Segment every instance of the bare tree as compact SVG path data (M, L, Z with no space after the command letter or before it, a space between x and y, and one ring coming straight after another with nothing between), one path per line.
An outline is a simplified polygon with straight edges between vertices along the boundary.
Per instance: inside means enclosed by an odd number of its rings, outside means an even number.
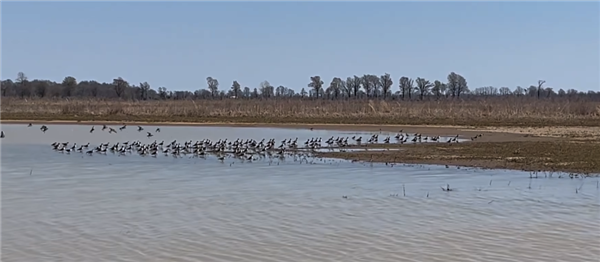
M352 77L348 77L347 76L346 81L342 81L342 88L344 89L345 95L348 98L352 97L352 88L351 86L353 79ZM351 82L348 82L349 81Z
M158 90L158 94L161 99L166 99L167 97L167 88L165 87L159 87Z
M338 99L342 94L343 81L338 77L334 77L331 83L329 88L330 88L333 98Z
M457 95L459 87L459 76L455 72L451 72L447 77L447 83L448 91L452 97L458 96Z
M436 99L440 99L441 95L445 92L445 84L439 81L440 80L435 80L433 85L431 89L432 93L435 95Z
M231 91L232 91L235 98L239 98L239 97L241 93L241 85L237 82L239 81L233 81L232 88L231 86Z
M113 80L113 84L115 92L118 98L122 98L125 92L125 91L129 86L128 82L124 80L120 77L117 77L119 78Z
M386 73L380 77L380 81L382 90L383 99L385 100L389 94L392 86L393 86L393 81L389 73Z
M211 93L211 95L213 98L217 96L219 92L218 88L219 84L218 80L211 77L207 77L206 79L208 87Z
M259 90L262 97L269 98L273 97L274 95L274 88L269 82L265 80L266 81L261 82L260 86L260 90Z
M29 95L28 84L28 80L27 76L22 72L19 72L17 75L16 82L18 89L18 93L21 97L22 98L28 95Z
M517 86L514 91L513 94L517 96L523 96L525 94L525 90L520 86Z
M379 77L375 75L368 75L368 78L371 86L372 92L372 97L378 97L381 90L381 82Z
M287 88L281 85L279 86L275 89L275 96L279 97L283 97L287 95Z
M308 87L312 87L315 92L318 98L320 93L321 93L324 82L322 81L320 76L313 76L311 77L310 78L311 82L308 85Z
M499 90L500 95L507 96L505 95L509 95L511 94L511 90L507 87L501 87Z
M348 77L346 81L346 88L347 88L349 93L349 97L357 97L361 86L361 82L360 77L356 76L350 77Z
M139 93L140 99L145 100L149 99L148 98L148 94L151 89L150 84L147 82L142 82L144 83L140 83L139 88Z
M373 87L370 75L366 74L362 76L361 81L363 89L367 97L371 97L373 92Z
M466 80L462 75L458 75L458 80L457 93L457 97L461 97L459 96L464 93L468 93L469 91L468 85Z
M546 81L544 80L538 80L537 93L537 97L539 100L543 86Z
M408 83L411 81L409 77L404 76L399 79L399 86L401 94L401 99L404 100L407 93L409 93L411 88L412 84Z
M420 100L423 100L424 96L429 93L430 88L433 86L429 81L423 78L418 77L416 80L416 84L420 94Z

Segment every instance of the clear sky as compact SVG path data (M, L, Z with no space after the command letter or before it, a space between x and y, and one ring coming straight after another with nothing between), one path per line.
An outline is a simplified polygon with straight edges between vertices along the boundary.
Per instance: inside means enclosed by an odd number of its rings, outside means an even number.
M575 3L571 2L555 3L514 2L498 3L474 2L345 2L257 2L253 3L243 2L55 2L6 2L2 1L2 79L14 79L20 70L31 79L47 79L58 81L69 75L81 80L108 82L120 76L134 85L147 80L154 89L164 86L171 90L195 90L206 87L206 76L219 79L221 89L229 89L234 79L243 86L258 87L261 81L267 80L274 86L284 85L299 90L308 85L310 76L320 75L327 86L335 75L344 78L354 75L391 73L396 91L400 76L445 80L448 73L455 71L466 78L471 89L483 86L527 87L542 79L553 89L600 90L600 2Z

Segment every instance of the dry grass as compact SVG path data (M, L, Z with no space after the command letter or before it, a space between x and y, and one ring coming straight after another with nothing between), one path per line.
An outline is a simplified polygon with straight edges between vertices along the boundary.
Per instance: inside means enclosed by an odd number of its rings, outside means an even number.
M409 101L354 100L344 101L285 99L259 100L237 100L231 99L219 100L154 101L80 100L23 99L1 98L1 117L5 120L55 120L112 121L181 122L223 122L256 123L365 124L432 125L494 126L600 126L600 103L586 100L570 101L566 99L554 100L540 100L522 97L503 97L495 98L459 101Z
M496 168L532 171L555 171L600 174L600 140L590 141L583 143L560 139L556 141L551 140L545 141L495 142L471 142L456 144L449 144L445 143L392 145L385 146L389 148L400 148L400 150L358 152L320 153L324 157L331 157L355 160L379 162L427 164L439 164L488 168ZM374 147L384 147L382 144Z

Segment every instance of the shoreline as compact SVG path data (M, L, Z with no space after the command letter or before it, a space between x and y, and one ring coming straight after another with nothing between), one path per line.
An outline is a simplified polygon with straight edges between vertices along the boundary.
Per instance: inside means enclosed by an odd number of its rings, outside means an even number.
M468 139L480 135L476 140L457 143L448 143L398 144L394 143L370 145L366 148L384 148L400 150L345 152L319 152L316 156L368 162L406 164L428 164L452 166L530 171L545 171L587 173L600 174L600 127L579 127L565 126L543 127L478 127L438 125L388 125L357 124L261 123L198 122L88 121L64 120L45 121L35 120L0 120L0 124L17 125L31 123L35 125L107 125L118 126L122 125L203 127L241 127L327 130L363 132L375 132L406 133L413 134L418 133L424 136L457 136Z

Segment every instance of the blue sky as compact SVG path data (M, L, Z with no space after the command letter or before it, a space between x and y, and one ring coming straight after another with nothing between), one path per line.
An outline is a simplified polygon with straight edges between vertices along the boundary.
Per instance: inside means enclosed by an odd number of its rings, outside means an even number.
M49 79L60 82L68 74L80 80L108 82L119 76L134 84L147 80L154 89L164 86L171 90L195 90L206 87L206 76L219 79L221 89L229 89L233 80L239 81L242 86L258 87L261 81L267 80L274 86L282 85L299 90L308 85L310 76L321 75L327 86L335 75L344 78L354 75L391 73L396 91L400 76L445 80L448 73L453 71L465 76L471 89L483 86L527 87L544 78L547 82L546 86L557 88L600 91L600 6L598 2L579 3L571 2L559 3L507 2L503 3L469 2L369 2L257 2L253 3L243 2L55 2L6 2L2 1L2 79L14 79L20 70L31 79Z

